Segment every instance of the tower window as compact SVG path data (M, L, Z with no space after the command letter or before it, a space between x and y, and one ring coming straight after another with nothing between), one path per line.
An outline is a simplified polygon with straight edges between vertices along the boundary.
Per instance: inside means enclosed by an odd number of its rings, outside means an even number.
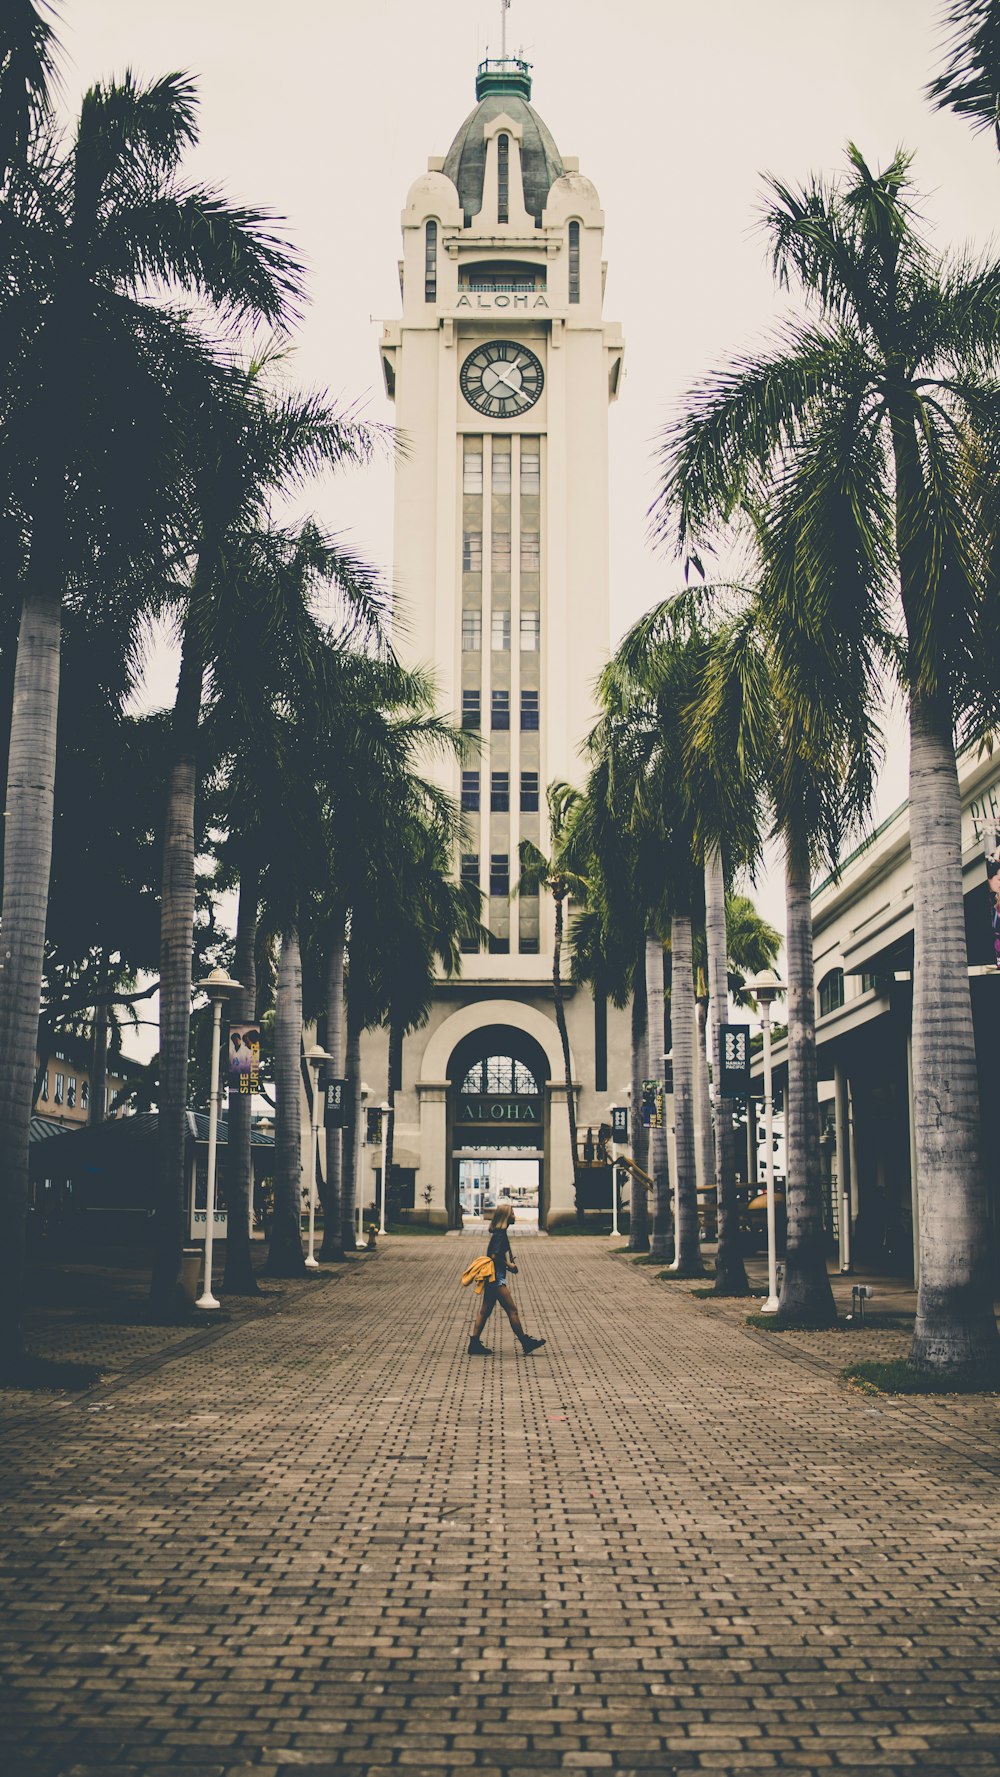
M436 221L432 220L427 222L425 230L425 301L431 303L436 301L437 291L437 243L438 227Z
M506 690L499 690L493 689L491 696L491 725L493 730L509 730L510 724L510 693Z
M522 609L520 616L520 643L522 652L538 652L540 645L540 612Z
M482 616L480 610L462 610L462 652L477 652L481 650L482 642Z
M520 564L522 572L540 572L540 536L538 532L524 531L521 536L520 545Z
M479 690L467 690L462 692L462 729L479 730L481 723L481 696Z
M479 880L479 853L463 853L461 857L460 870L461 882L478 886Z
M539 727L539 694L537 690L521 690L521 729L538 731Z
M56 1072L54 1078L54 1102L58 1105L62 1105L64 1101L64 1082L65 1078L64 1074L60 1072Z
M511 491L511 456L509 442L495 439L493 444L492 467L492 490L494 494L509 495Z
M528 812L537 811L539 807L539 774L534 771L522 771L520 779L520 808L522 812Z
M572 220L569 225L569 303L574 304L580 303L580 223Z
M540 493L540 445L537 439L523 439L521 446L520 473L522 495L536 495Z
M491 812L509 812L509 773L505 771L493 771L491 775Z
M480 807L480 779L478 771L462 771L461 806L463 811L470 812L478 811Z
M490 894L507 897L509 893L509 856L505 854L491 854L490 865Z
M498 652L506 652L510 650L510 612L506 610L494 610L492 614L491 626L492 630L492 650Z
M482 573L482 532L466 531L463 535L463 572Z
M468 494L483 494L483 453L481 440L466 441L464 451L463 474L463 493Z
M505 224L509 221L509 137L505 134L501 134L498 139L498 223Z
M818 991L820 1017L825 1016L845 1004L845 993L844 970L837 968L828 972L819 983Z
M67 1088L67 1096L66 1100L68 1108L75 1108L77 1095L77 1080L75 1076L69 1076Z
M511 568L511 539L510 532L494 531L492 535L491 546L491 552L492 572L497 573L509 573Z

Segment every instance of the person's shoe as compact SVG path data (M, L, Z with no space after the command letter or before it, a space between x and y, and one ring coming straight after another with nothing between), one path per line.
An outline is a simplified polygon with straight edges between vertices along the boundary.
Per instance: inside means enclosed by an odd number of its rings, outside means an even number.
M468 1350L468 1355L491 1355L493 1351L482 1344L481 1340L475 1337L471 1337L469 1341Z
M529 1355L546 1344L546 1340L542 1339L525 1336L521 1341L522 1348L524 1355Z

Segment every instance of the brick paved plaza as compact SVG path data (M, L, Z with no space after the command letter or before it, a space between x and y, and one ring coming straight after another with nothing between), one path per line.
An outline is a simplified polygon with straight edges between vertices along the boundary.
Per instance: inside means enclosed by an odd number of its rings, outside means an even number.
M6 1395L1 1769L12 1777L116 1777L402 1768L415 1772L884 1770L951 1774L996 1769L1000 1756L1000 1452L996 1398L889 1400L848 1391L836 1373L852 1355L905 1350L905 1332L761 1333L745 1326L746 1305L707 1303L588 1239L522 1241L518 1293L528 1330L546 1335L545 1350L525 1360L494 1316L485 1361L464 1356L472 1302L456 1285L470 1241L396 1238L330 1276L281 1288L265 1306L206 1331L145 1331L134 1349L111 1329L102 1359L113 1377L85 1396Z

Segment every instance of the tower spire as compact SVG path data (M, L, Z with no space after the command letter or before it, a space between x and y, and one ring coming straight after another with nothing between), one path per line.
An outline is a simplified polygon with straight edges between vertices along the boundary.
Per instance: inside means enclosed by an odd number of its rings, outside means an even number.
M510 0L500 0L501 8L501 60L506 61L506 14L510 6Z

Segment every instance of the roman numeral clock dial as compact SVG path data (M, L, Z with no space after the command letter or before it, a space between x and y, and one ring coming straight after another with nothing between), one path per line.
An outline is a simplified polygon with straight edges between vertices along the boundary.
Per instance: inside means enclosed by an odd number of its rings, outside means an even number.
M470 353L463 363L460 374L460 385L465 399L479 412L488 417L509 418L522 414L536 403L542 391L544 380L542 365L533 352L511 341L492 341Z

